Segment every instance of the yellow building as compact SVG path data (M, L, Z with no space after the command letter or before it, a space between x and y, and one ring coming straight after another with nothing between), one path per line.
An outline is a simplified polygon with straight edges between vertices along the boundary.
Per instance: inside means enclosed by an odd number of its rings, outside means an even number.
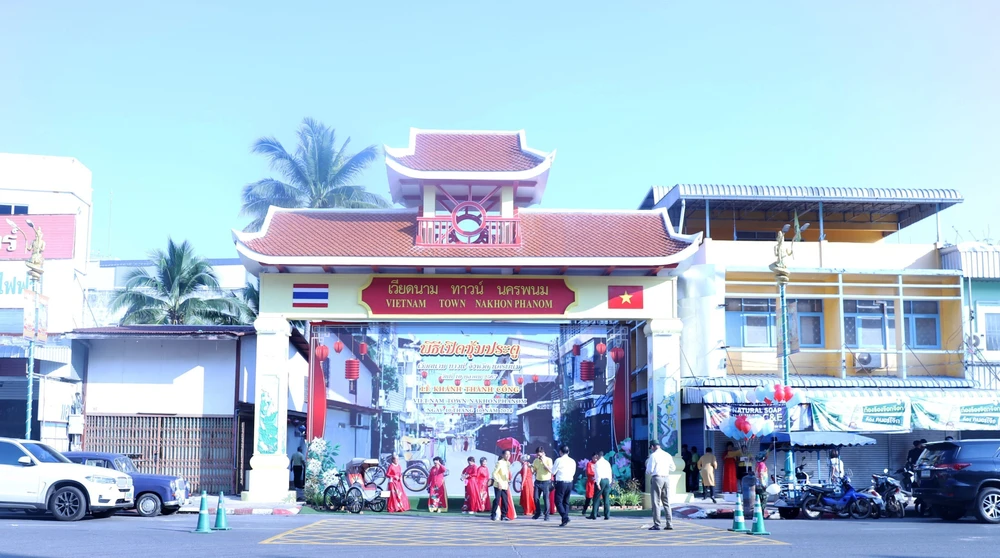
M959 272L941 268L940 243L906 244L885 237L963 200L955 190L931 190L678 185L671 188L653 188L642 207L664 209L681 233L702 233L705 240L678 282L678 315L682 318L683 438L690 443L701 438L706 405L743 402L753 388L781 383L780 308L775 274L769 267L776 259L776 233L787 225L801 225L795 243L789 226L785 247L794 249L784 262L791 275L787 290L792 345L788 383L810 403L789 410L798 429L860 432L877 439L874 447L845 449L843 458L858 476L901 464L914 439L959 436L968 426L957 420L932 421L975 401L995 401L997 394L976 389L964 370L963 285ZM726 437L710 429L704 433L705 445L723 445Z

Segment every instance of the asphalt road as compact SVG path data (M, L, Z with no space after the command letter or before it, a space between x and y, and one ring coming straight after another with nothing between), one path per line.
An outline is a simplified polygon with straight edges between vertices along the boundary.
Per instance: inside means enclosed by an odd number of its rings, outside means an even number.
M564 529L556 523L520 519L512 523L492 523L481 517L408 517L377 515L230 516L231 531L192 535L197 516L187 515L147 519L132 516L64 523L12 513L0 515L0 557L111 556L138 556L152 558L163 556L264 557L355 555L425 556L431 551L436 558L479 556L574 556L626 552L631 556L659 556L691 546L721 556L828 556L840 558L854 556L891 557L995 555L995 541L1000 540L1000 526L981 525L970 520L950 524L937 519L871 520L771 521L766 525L770 538L728 533L729 521L674 519L675 531L648 532L649 519L623 518L592 522L576 518Z

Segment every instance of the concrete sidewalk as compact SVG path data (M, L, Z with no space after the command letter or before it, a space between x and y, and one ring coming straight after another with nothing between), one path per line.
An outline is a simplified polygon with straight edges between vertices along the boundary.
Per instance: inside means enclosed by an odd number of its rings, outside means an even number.
M297 515L304 502L288 503L274 502L243 502L239 496L228 496L224 496L226 515ZM194 497L189 505L181 507L178 513L191 513L195 514L200 513L201 495ZM209 514L215 516L218 505L218 496L209 495L207 498Z

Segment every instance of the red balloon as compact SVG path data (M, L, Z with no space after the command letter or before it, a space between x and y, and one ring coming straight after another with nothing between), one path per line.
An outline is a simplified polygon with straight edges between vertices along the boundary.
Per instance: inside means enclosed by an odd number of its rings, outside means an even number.
M793 397L794 393L791 387L789 386L785 386L783 392L783 397L784 395L783 401L786 402L790 401Z
M315 352L315 357L321 361L325 360L329 357L330 349L325 345L320 344L316 346Z
M741 425L739 429L745 434L749 433L750 432L752 428L751 424L747 421L744 421Z
M333 345L333 349L336 353L340 354L344 347L344 346L343 342L339 341L334 342Z
M368 352L368 347L367 343L363 342L361 342L358 346L358 354L361 355L366 355Z
M487 380L484 380L484 386L488 387L491 385L491 381L489 379L485 379Z
M460 386L461 382L461 380L459 379L455 379L454 382L455 386Z
M533 375L532 377L532 381L536 383L539 381L539 376L537 375Z

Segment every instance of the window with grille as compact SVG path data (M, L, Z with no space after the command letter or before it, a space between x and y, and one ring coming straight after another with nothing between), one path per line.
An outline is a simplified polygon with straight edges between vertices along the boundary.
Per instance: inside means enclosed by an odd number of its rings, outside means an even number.
M780 323L777 301L773 299L726 299L726 319L727 329L726 344L735 347L775 347L778 340L777 328ZM800 347L823 348L825 341L824 334L823 303L821 299L788 300L789 306L795 308L797 313Z

